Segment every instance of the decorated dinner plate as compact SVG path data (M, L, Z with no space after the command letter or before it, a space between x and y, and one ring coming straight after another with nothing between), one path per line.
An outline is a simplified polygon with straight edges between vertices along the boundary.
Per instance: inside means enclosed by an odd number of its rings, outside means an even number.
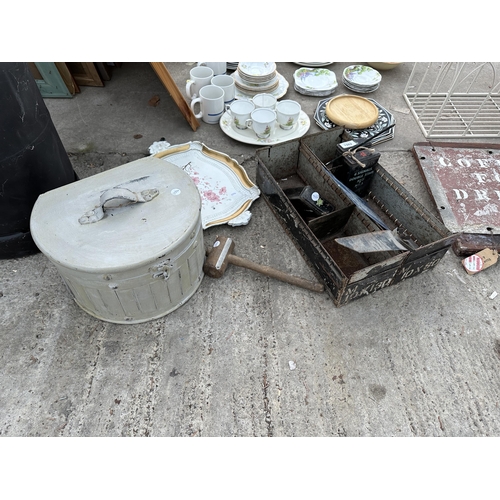
M302 67L294 72L294 77L295 85L307 91L321 91L333 89L338 85L335 73L325 68L312 68Z
M380 84L382 78L380 73L376 70L368 66L360 65L352 65L344 69L343 74L343 78L352 85L360 87L371 87L376 86Z
M294 90L302 95L311 96L317 97L328 96L334 93L337 87L334 87L330 89L324 90L307 90L298 86L294 84Z
M342 82L345 86L345 87L354 92L361 93L365 94L374 92L375 91L379 88L379 84L373 86L367 87L369 86L359 86L351 84L351 83L343 78Z
M304 111L301 110L297 124L291 130L283 130L276 124L269 138L265 139L258 138L252 129L246 129L242 130L235 127L233 120L230 114L226 112L220 119L220 125L223 132L230 137L241 142L254 145L271 145L280 143L286 141L299 138L306 134L310 126L310 119Z
M318 67L327 66L333 64L333 62L296 62L294 63L301 66L310 67Z
M250 179L241 165L235 160L223 153L210 149L200 142L195 141L169 147L155 156L176 165L190 175L198 189L202 203L201 215L203 230L211 226L225 224L232 225L245 225L250 219L251 215L248 210L250 206L260 195L260 190Z

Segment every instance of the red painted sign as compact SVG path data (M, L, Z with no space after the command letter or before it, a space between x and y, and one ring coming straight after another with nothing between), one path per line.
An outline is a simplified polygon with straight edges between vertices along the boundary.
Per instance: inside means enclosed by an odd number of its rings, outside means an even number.
M500 232L500 145L473 145L465 147L453 144L447 145L426 143L414 145L414 153L422 173L446 227L453 232L492 234Z

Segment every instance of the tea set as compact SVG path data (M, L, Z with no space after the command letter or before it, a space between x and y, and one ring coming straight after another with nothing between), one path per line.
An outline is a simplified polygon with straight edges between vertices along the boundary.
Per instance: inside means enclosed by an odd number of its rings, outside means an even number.
M201 119L206 123L211 124L219 123L223 115L227 114L231 119L236 131L252 130L256 139L268 139L277 127L285 131L292 129L296 126L301 115L301 106L298 102L289 99L281 101L272 92L276 87L280 77L277 73L275 63L238 63L237 70L233 76L225 74L227 70L226 63L219 63L203 62L192 68L186 84L186 94L191 100L190 106L196 118ZM236 95L237 88L241 91L241 84L244 80L248 94L243 98Z
M186 94L191 100L190 106L196 118L200 119L209 124L220 124L223 132L237 140L251 144L270 143L277 143L304 135L309 128L310 120L301 108L300 103L291 99L279 100L288 90L288 82L278 72L275 62L242 62L236 63L214 62L200 62L191 69L186 85ZM336 74L325 68L313 69L330 63L307 63L307 67L302 67L294 73L294 89L301 94L312 96L327 96L334 92L337 87ZM380 84L381 76L376 70L368 66L354 65L344 69L342 82L348 89L361 93L373 92ZM315 116L316 122L321 128L325 128L326 116L321 112L330 99L324 99L319 104ZM392 128L388 136L379 139L390 140L395 132ZM371 129L356 130L356 132L365 132L369 136L373 134ZM376 102L379 119L384 110ZM226 73L233 71L232 76ZM330 128L334 123L328 123ZM321 121L317 116L321 115ZM306 63L295 63L301 65Z

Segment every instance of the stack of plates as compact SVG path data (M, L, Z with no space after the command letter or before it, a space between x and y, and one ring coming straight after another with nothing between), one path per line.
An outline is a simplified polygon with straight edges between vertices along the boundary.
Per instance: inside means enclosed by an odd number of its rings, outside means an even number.
M377 121L371 126L365 129L345 129L352 139L362 138L367 140L392 125L395 125L395 120L393 115L376 101L372 99L367 99L370 101L377 107L379 112ZM326 108L331 99L327 98L320 101L314 115L315 120L318 126L324 130L329 130L337 125L331 121L326 114ZM394 133L395 127L393 127L389 130L382 133L373 140L372 144L374 145L394 139Z
M300 66L311 67L318 67L327 66L333 64L333 62L296 62L294 63Z
M235 80L236 88L247 94L270 93L278 87L279 83L279 75L276 70L276 66L275 62L238 62L237 71L232 75Z
M304 95L315 96L326 96L331 94L334 92L338 85L335 73L325 68L315 68L317 69L303 67L294 72L294 89L298 92Z
M380 73L376 70L368 66L358 65L353 65L344 69L342 79L343 84L349 89L355 92L362 93L369 93L378 89L382 78Z

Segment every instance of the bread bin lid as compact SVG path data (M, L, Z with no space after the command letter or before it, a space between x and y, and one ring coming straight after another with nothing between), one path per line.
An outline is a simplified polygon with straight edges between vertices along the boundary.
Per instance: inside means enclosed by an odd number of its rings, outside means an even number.
M49 259L69 268L94 272L110 272L134 268L168 252L190 238L190 234L201 224L201 201L198 189L189 175L173 163L150 156L106 171L47 192L39 196L33 208L30 222L31 234L37 246Z

